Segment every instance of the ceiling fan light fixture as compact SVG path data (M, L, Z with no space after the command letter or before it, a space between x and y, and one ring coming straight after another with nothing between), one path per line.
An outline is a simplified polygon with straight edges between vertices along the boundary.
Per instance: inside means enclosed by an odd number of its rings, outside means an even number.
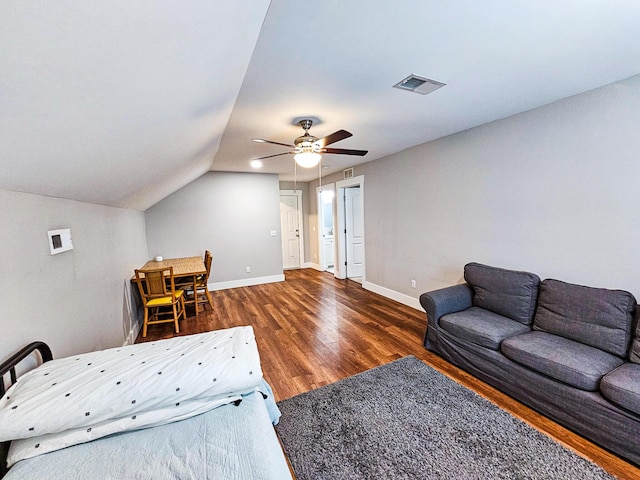
M332 154L364 156L369 152L365 150L361 150L334 148L326 148L330 145L347 138L352 137L351 133L345 130L339 130L319 139L307 132L313 123L312 119L304 119L297 123L304 129L304 134L294 140L293 144L289 144L276 141L254 138L253 141L289 147L290 151L259 157L258 160L270 158L285 155L294 154L294 164L303 168L312 168L316 166L321 162L322 154Z
M320 162L321 156L320 154L309 150L310 151L305 151L295 154L294 157L295 162L301 167L306 168L311 168L316 166Z

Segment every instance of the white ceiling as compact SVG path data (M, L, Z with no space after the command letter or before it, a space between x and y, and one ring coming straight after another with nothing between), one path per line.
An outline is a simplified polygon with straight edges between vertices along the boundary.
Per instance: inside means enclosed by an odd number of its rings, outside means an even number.
M294 122L307 116L317 121L310 132L318 138L343 128L354 136L331 146L370 150L365 157L324 155L325 174L400 151L409 147L527 110L640 73L640 3L636 0L497 0L481 2L474 0L349 0L265 0L115 1L59 0L55 2L4 2L0 9L0 188L143 210L209 170L250 171L249 159L284 152L288 148L250 141L258 137L289 144L303 132ZM448 84L426 97L394 89L393 85L413 72ZM262 172L279 173L282 180L293 179L293 158L289 154L265 160ZM317 170L298 169L299 181L317 179Z

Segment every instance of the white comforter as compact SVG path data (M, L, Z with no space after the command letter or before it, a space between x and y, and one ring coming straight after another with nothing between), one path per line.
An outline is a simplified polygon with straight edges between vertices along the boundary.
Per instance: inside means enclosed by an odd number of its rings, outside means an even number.
M191 417L236 400L259 386L262 378L259 356L252 327L246 326L89 353L48 362L22 376L0 401L0 441L13 440L8 460L9 466L21 459L31 457L119 432L160 425Z

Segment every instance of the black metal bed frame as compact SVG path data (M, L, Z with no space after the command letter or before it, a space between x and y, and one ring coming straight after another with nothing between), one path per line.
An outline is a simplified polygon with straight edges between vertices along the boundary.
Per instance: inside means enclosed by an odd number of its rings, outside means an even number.
M29 344L13 355L1 364L0 365L0 387L0 396L4 394L7 388L9 387L17 381L16 366L23 360L27 358L37 351L41 358L42 364L53 359L52 353L50 347L42 341L37 341ZM4 376L8 373L10 373L10 381L9 385L6 385Z
M50 348L45 342L37 341L29 344L14 354L0 365L0 396L3 396L8 388L17 381L16 366L25 359L31 356L36 352L39 354L41 362L44 363L53 359L52 353ZM6 459L10 442L2 442L0 445L0 479L6 474L8 470L6 466ZM5 384L5 375L9 372L9 384Z

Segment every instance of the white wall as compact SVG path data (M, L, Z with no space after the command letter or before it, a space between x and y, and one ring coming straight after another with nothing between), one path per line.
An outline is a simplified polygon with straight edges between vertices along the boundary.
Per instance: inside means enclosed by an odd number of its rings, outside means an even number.
M461 282L463 264L472 261L535 272L542 278L553 278L590 286L627 289L640 299L640 223L637 218L640 200L640 75L636 77L413 148L392 156L359 166L356 173L365 175L366 278L368 282L416 298L423 292ZM410 288L410 279L417 279L417 289Z
M147 239L150 257L160 255L166 258L203 255L205 249L211 250L214 257L209 285L213 289L283 280L280 230L279 189L278 175L245 173L209 172L152 207L145 212ZM269 234L273 229L278 234L273 237ZM248 266L252 269L249 274L244 269Z
M124 344L132 329L134 336L138 326L131 312L130 279L134 269L147 259L143 212L102 206L36 195L0 190L0 255L2 270L0 278L2 334L0 338L0 357L4 359L31 341L42 340L51 346L55 358ZM74 250L52 256L49 249L47 231L60 228L71 228Z

